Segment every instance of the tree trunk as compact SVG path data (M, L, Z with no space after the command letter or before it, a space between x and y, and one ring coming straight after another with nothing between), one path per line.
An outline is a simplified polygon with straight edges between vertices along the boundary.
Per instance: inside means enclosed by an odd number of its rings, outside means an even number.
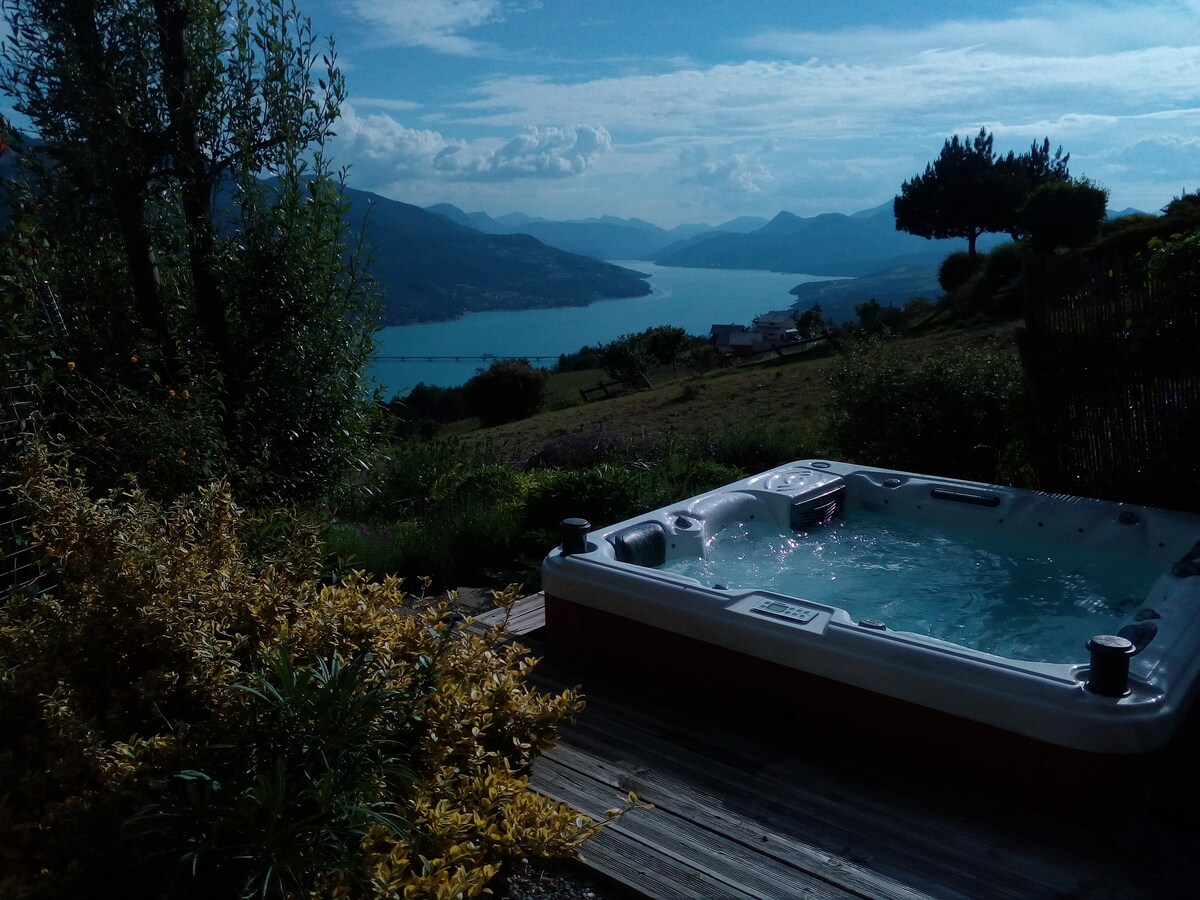
M112 197L123 239L133 289L137 315L141 326L154 332L163 343L164 353L170 337L162 303L161 286L157 262L146 223L143 194L132 190Z
M179 179L196 315L201 330L225 377L227 432L233 410L227 395L236 394L237 372L234 362L227 317L227 300L215 272L214 260L216 242L212 214L213 197L216 187L216 177L211 163L201 147L196 97L192 80L188 43L188 30L192 9L187 0L153 0L159 33L169 119L169 139L175 171Z
M97 25L97 12L93 1L65 6L63 11L76 35L76 48L93 92L88 99L92 105L93 115L89 124L94 133L89 136L93 143L108 150L92 168L88 175L110 206L120 229L131 280L139 326L152 331L165 345L170 337L163 307L158 267L145 217L148 188L147 178L138 182L137 177L115 177L116 166L110 167L111 160L124 158L132 170L136 170L141 159L138 134L132 134L120 111L121 103L113 91L113 78L105 61L103 45ZM127 158L136 154L138 161ZM114 316L123 311L113 309Z

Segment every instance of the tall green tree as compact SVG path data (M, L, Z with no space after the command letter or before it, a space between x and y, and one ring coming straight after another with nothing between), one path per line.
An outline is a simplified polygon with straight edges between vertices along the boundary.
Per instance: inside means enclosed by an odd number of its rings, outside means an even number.
M137 412L185 392L203 410L205 470L233 474L269 493L299 498L319 494L335 470L356 454L365 423L358 380L371 346L370 290L344 220L341 178L323 153L346 94L331 43L320 42L291 0L1 0L10 35L4 45L0 84L34 131L26 160L36 177L33 209L46 241L38 274L59 297L74 329L80 374L126 399L122 409Z
M1019 211L1027 196L1041 184L1068 178L1068 155L1064 156L1061 147L1051 156L1048 137L1041 145L1035 142L1028 153L998 156L993 148L994 136L981 127L979 134L969 140L954 136L946 141L937 159L927 165L924 172L904 182L894 201L896 228L928 239L966 238L969 256L975 256L977 239L984 233L1008 233L1016 237L1020 233Z

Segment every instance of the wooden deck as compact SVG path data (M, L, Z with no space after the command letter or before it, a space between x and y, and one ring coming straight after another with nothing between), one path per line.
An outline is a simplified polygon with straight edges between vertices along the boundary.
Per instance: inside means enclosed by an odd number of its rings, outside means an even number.
M539 593L521 599L515 603L509 613L500 607L472 617L473 622L469 629L477 631L489 629L505 621L506 614L508 616L506 628L508 634L512 636L523 636L533 634L543 628L545 620L544 594Z
M534 678L547 691L582 684L589 705L577 723L564 729L559 746L535 763L532 782L538 791L598 817L632 791L655 808L634 811L587 843L580 858L591 871L636 896L655 898L1037 898L1077 898L1123 900L1200 897L1200 836L1180 833L1145 815L1099 834L1087 830L1092 811L1081 809L1076 824L1053 821L890 767L881 757L822 743L818 732L770 721L767 714L750 719L686 705L643 684L626 684L576 658L562 659L534 636L523 639L543 658ZM521 610L532 617L536 598Z

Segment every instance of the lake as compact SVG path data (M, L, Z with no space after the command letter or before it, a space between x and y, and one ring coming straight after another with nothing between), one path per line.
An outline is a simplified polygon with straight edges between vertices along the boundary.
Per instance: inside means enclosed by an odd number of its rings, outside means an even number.
M761 271L661 267L649 262L613 261L618 265L648 274L653 293L643 297L605 300L581 307L474 313L452 321L384 328L377 336L377 350L368 372L374 380L385 387L385 395L405 394L419 382L444 387L461 385L491 362L479 359L426 359L394 360L387 357L449 357L512 356L548 358L530 361L548 368L556 363L558 356L663 324L684 328L689 334L706 335L715 323L750 323L755 315L790 307L795 298L787 292L801 282L827 280L822 277ZM845 321L855 314L850 310L823 309L827 321Z

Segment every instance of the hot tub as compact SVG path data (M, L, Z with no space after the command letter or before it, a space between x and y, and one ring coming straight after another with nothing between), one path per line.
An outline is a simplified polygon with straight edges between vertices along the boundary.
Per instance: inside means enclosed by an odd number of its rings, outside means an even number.
M589 654L698 696L735 700L749 690L773 697L820 729L836 720L895 732L919 710L934 714L939 730L949 721L982 728L989 747L1002 732L1046 746L1109 756L1147 753L1166 744L1182 723L1200 684L1200 516L817 460L792 463L630 520L595 530L580 520L543 564L547 642L574 653ZM827 543L860 541L859 529L876 529L864 573L826 567ZM764 575L763 567L709 566L718 557L737 562L740 540L749 546L766 541L781 570ZM998 581L1013 582L1018 610L972 605ZM1003 633L1011 620L1011 631L1057 638L1042 648L1036 640L1007 642ZM996 620L1000 631L980 640L974 632L980 619ZM969 571L943 590L941 574L957 566ZM900 611L910 595L920 595L923 608ZM892 532L900 532L903 552L889 550ZM779 578L816 569L816 580ZM880 607L867 608L876 586ZM941 614L961 608L963 621Z

